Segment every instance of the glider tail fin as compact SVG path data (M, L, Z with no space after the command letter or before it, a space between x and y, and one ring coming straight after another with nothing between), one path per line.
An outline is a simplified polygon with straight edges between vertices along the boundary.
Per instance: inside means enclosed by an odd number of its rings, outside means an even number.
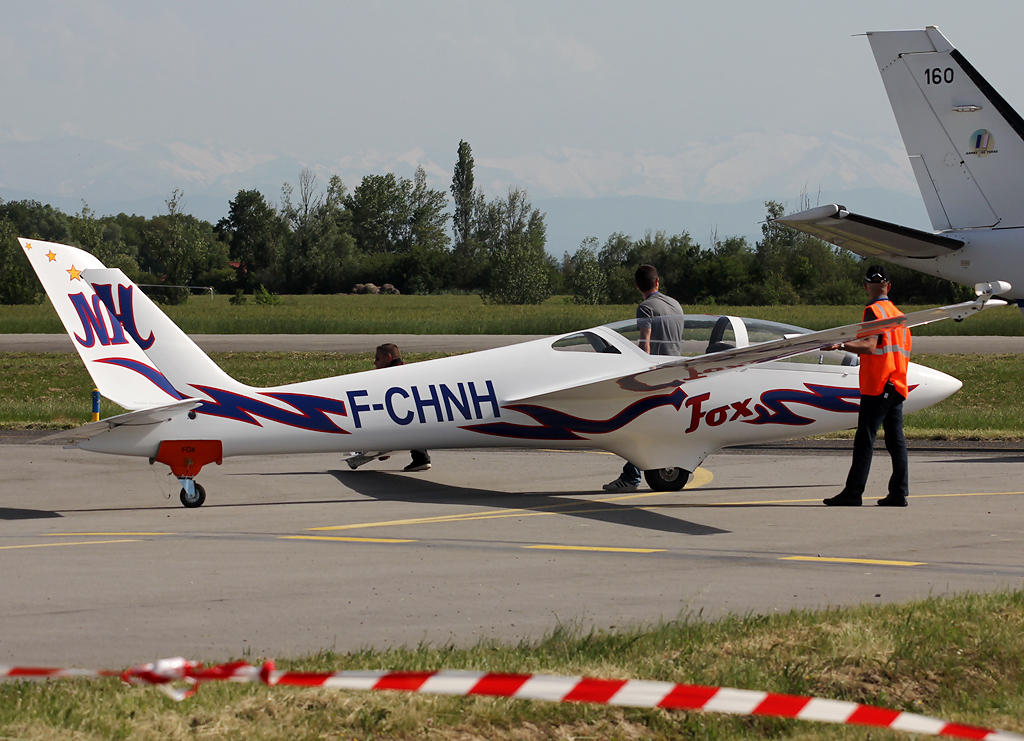
M133 337L125 332L121 324L85 279L85 272L105 269L102 263L89 253L74 247L30 239L19 239L20 244L97 388L104 397L129 410L138 410L165 405L184 398L156 368Z
M111 314L119 320L125 334L131 336L161 373L183 394L194 397L203 386L239 391L248 388L228 375L183 331L118 268L103 268L83 271L82 275Z
M876 32L867 34L934 230L1024 226L1024 120L934 26L923 30Z

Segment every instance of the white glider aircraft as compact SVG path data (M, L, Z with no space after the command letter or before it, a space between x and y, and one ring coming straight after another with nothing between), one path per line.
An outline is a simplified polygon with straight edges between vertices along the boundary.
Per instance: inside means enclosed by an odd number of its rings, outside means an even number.
M1014 287L1007 295L1024 311L1024 120L934 26L919 30L872 32L867 34L934 231L920 231L856 214L835 203L778 218L777 222L805 232L865 257L877 258L969 286L992 275L1004 276Z
M226 456L487 447L599 448L616 453L645 470L648 483L657 490L678 490L707 455L722 447L818 434L855 426L859 398L856 356L838 352L808 352L900 325L913 326L947 318L961 319L988 306L1006 303L991 297L1010 288L1000 283L979 285L977 301L813 333L796 327L731 317L687 316L684 343L696 357L651 356L638 348L636 320L471 354L268 388L252 388L229 377L118 269L106 269L94 255L69 246L21 238L21 244L102 396L131 411L60 434L84 450L141 457L168 465L181 484L180 500L187 507L201 507L207 494L194 479L205 464L220 463ZM932 405L961 388L957 378L911 363L906 412ZM383 452L352 458L353 467ZM803 362L780 362L804 353Z

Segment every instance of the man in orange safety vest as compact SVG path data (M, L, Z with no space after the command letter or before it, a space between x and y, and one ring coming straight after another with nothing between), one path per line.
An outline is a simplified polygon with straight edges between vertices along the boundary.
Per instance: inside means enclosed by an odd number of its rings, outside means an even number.
M907 447L903 431L903 414L902 405L908 394L907 371L912 342L909 330L903 326L875 336L844 343L833 347L856 353L860 358L859 381L861 394L852 463L844 488L838 495L824 500L827 506L860 506L871 464L874 444L879 426L883 427L886 448L892 460L893 471L888 483L888 495L877 502L879 506L906 507L909 488ZM903 315L887 297L891 285L886 267L874 265L867 269L864 285L869 298L862 320L867 321Z

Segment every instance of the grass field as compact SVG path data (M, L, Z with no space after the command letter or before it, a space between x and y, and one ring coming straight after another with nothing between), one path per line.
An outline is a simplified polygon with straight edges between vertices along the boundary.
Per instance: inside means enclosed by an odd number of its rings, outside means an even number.
M624 627L608 633L560 629L537 643L510 645L487 641L469 649L427 646L341 655L327 650L307 658L277 661L278 668L299 671L462 669L480 671L644 679L825 697L887 707L972 725L1021 732L1024 726L1024 592L933 598L905 605L876 605L765 616L730 617L710 623L693 616L650 627ZM118 739L223 740L231 739L368 741L374 739L453 741L632 741L781 739L907 739L913 736L868 727L842 726L768 718L543 702L223 684L206 684L194 698L176 704L152 687L127 688L115 680L77 680L53 682L0 684L0 738L82 741ZM262 657L240 657L255 663Z
M1024 376L1024 356L1016 354L986 356L968 355L930 355L917 358L925 364L964 380L964 388L940 404L906 416L905 431L910 438L941 439L1015 440L1024 438L1024 389L1019 380ZM0 353L0 428L69 428L90 420L92 382L78 356L72 353ZM258 352L254 353L212 353L212 358L230 375L253 386L268 386L366 370L371 367L372 355L319 352L288 353ZM405 357L411 362L440 357L443 353L410 353ZM101 404L101 415L105 417L122 412L120 408L105 400Z
M370 334L393 333L426 334L557 334L634 317L636 305L581 306L567 302L564 297L555 297L539 306L486 305L477 295L445 296L336 295L332 296L302 296L286 296L280 305L257 305L251 301L241 306L229 305L227 296L194 296L183 306L168 306L163 309L186 332L192 334ZM686 306L687 313L721 313L765 319L818 330L859 321L863 306L794 306L760 307ZM1014 306L988 310L961 323L945 321L914 329L914 335L1024 335L1024 320ZM64 331L49 301L36 306L0 306L0 333L60 333ZM928 307L900 306L904 313Z

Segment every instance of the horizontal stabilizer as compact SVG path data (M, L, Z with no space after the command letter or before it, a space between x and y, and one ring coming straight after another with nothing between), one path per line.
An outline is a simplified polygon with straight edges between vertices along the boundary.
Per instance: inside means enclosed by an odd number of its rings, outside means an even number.
M843 206L833 204L814 208L776 219L777 223L799 230L864 257L899 256L913 258L932 258L948 254L964 246L962 240L909 228L848 212Z
M63 440L70 440L81 441L108 432L117 427L125 425L132 426L143 426L159 424L169 420L175 415L187 412L198 407L204 402L200 399L194 398L177 401L171 404L125 413L94 422L69 430L63 431L41 438L38 442L53 442Z
M736 371L749 366L788 358L823 349L835 344L874 336L900 326L914 327L946 319L961 320L986 308L1005 306L1006 302L992 297L992 292L985 292L973 301L814 332L693 357L668 361L649 370L623 377L609 378L533 396L512 400L518 403L561 400L603 399L622 395L624 391L632 394L659 391L722 372ZM1009 290L1007 283L986 284L986 290Z

